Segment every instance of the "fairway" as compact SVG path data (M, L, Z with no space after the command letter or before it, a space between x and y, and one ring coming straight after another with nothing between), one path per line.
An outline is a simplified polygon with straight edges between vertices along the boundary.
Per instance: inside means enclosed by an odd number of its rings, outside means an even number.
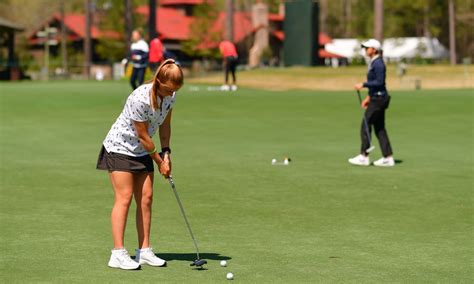
M394 91L387 115L387 128L398 164L394 168L356 167L348 164L346 160L359 152L359 127L362 115L355 92L293 91L275 92L240 88L236 93L190 91L188 84L179 92L172 120L173 177L204 257L208 260L207 271L194 271L189 265L195 257L193 246L171 189L164 179L156 176L151 243L159 256L169 261L166 268L143 267L141 271L121 271L107 267L112 241L109 222L113 193L106 172L94 170L102 140L120 112L130 90L126 82L72 82L32 83L0 83L0 282L107 283L205 283L224 282L226 273L233 271L236 283L348 283L418 282L469 283L474 278L473 203L473 90ZM124 244L133 256L136 247L135 208L131 206ZM286 154L293 159L289 166L271 166L272 158L282 159ZM371 160L380 158L380 148L376 142ZM228 260L226 269L219 266L220 260Z

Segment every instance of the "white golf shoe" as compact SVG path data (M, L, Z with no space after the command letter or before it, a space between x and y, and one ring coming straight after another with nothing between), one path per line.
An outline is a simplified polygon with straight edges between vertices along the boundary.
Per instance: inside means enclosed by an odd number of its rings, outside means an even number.
M383 157L382 158L378 160L373 163L375 166L386 167L391 167L395 165L395 161L394 161L393 157L386 157L388 158Z
M151 266L155 266L159 267L166 266L166 261L156 256L153 251L152 248L141 248L143 249L138 249L136 250L136 254L135 261L136 261L140 264L146 264Z
M354 165L363 166L369 166L370 164L370 162L369 157L367 157L361 154L360 154L355 157L348 159L348 162Z
M116 249L112 250L112 253L110 259L108 263L108 266L112 268L118 268L128 270L133 270L138 269L140 268L140 264L132 260L127 250L123 248L124 249Z
M238 88L237 85L231 85L230 89L231 87L231 91L237 91Z

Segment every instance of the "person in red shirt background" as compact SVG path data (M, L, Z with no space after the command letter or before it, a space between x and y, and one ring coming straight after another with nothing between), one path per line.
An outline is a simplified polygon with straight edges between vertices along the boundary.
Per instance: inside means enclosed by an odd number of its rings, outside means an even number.
M151 70L153 74L155 73L158 67L163 62L164 58L164 47L160 39L158 37L151 40L150 44L149 61L149 65Z
M223 58L223 64L225 68L225 85L221 86L223 90L230 90L235 91L237 90L236 81L236 77L235 73L236 69L238 56L235 45L229 41L222 41L219 45L219 49L221 54ZM229 72L233 73L232 74L233 83L231 87L228 83Z

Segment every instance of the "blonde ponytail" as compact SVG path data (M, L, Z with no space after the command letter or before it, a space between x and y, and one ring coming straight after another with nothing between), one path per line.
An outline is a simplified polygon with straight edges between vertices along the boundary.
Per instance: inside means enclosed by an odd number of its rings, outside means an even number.
M171 81L174 85L182 87L183 83L183 73L180 67L176 63L174 59L167 59L159 66L154 76L153 81L151 97L151 101L153 109L156 110L160 107L157 100L159 84L161 83L163 84L169 81Z

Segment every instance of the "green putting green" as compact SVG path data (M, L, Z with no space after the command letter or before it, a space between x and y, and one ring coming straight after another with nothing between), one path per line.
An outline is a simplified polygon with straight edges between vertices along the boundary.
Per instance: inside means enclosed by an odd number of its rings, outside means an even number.
M362 113L355 92L291 91L281 92L241 89L236 92L209 92L204 85L192 88L186 85L179 93L172 120L173 177L204 257L208 261L207 270L195 271L189 265L194 258L194 249L170 186L161 178L156 178L152 232L152 245L161 257L169 261L166 268L143 267L141 271L123 271L106 267L112 244L109 221L114 196L106 172L94 170L102 140L121 110L130 90L125 82L75 82L29 83L0 83L0 265L0 281L5 283L34 282L74 283L135 282L205 283L226 281L226 272L233 272L235 282L269 283L328 282L378 283L391 282L415 283L419 282L466 283L473 280L473 90L404 91L391 92L392 102L387 114L387 128L398 164L393 168L359 167L348 165L347 160L359 151L359 128ZM136 245L134 206L131 207L126 234L126 247L133 256ZM287 154L292 160L289 166L271 166L272 158L282 160ZM380 157L380 149L374 137L376 147L371 156L372 160ZM219 260L227 260L227 268L220 267Z

